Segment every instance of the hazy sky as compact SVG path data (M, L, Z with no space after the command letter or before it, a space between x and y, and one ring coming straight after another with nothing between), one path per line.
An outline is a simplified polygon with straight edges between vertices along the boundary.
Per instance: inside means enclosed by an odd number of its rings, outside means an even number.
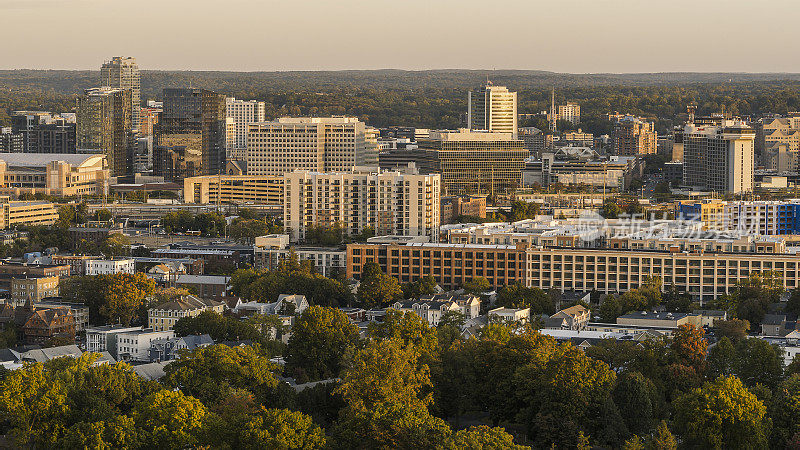
M0 0L0 68L96 69L112 55L136 56L141 69L244 70L295 70L395 68L410 69L466 68L471 69L536 69L578 73L597 72L714 71L771 72L800 72L800 40L796 37L800 3L795 0L373 0Z

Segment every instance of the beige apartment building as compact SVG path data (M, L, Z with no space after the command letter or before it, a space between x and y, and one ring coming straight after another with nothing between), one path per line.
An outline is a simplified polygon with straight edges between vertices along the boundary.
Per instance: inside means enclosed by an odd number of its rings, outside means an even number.
M614 154L618 156L630 156L652 154L657 153L657 134L654 127L654 123L632 116L625 116L617 121L614 125L613 138Z
M228 203L241 204L248 203L253 204L283 206L283 193L284 177L269 175L220 175L218 176L208 176L190 177L184 179L184 202L189 203L203 204Z
M493 85L489 82L479 90L468 92L468 122L470 130L482 130L492 132L510 133L515 139L518 131L517 100L517 93L509 91L506 87Z
M24 305L27 301L36 302L40 302L43 298L50 297L57 297L59 294L59 276L39 277L25 277L13 278L11 285L11 295L13 304L18 305Z
M358 167L348 172L323 173L311 171L296 171L284 175L284 227L292 242L303 241L308 227L329 227L340 226L347 235L357 234L369 227L373 228L376 235L438 236L440 221L440 176L436 174L422 175L413 170L380 172L377 167Z
M1 153L0 158L0 193L9 194L16 196L23 194L35 194L40 193L49 195L60 196L101 195L107 193L110 173L106 156L102 154L55 154Z
M248 128L246 158L248 175L279 175L296 170L305 170L317 172L341 172L349 170L354 166L377 165L378 157L377 133L363 122L351 117L301 118L293 118L285 117L275 121L250 124Z

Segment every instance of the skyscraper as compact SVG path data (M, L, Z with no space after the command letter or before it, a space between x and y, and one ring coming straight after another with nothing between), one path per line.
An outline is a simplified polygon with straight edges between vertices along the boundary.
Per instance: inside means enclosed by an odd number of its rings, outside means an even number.
M754 183L754 149L755 131L740 120L718 119L715 123L705 124L696 122L687 124L682 130L681 135L684 148L684 167L683 184L693 187L716 192L737 193L752 192Z
M247 144L247 139L248 125L257 122L263 122L265 119L265 102L238 100L232 97L226 98L226 116L232 120L232 135L228 137L228 146L227 150L229 159L233 159L240 160L245 158L245 152Z
M499 132L510 133L516 139L518 126L517 115L517 93L508 91L507 87L495 86L488 82L484 87L474 92L470 91L468 97L468 125L471 130L484 130L492 132Z
M132 173L132 158L133 146L131 90L106 87L87 89L84 94L77 99L77 147L83 152L94 152L106 154L111 176L121 176Z
M213 175L224 172L226 160L225 96L208 90L192 88L166 88L163 92L163 110L156 128L153 153L154 174L176 181L192 176Z
M138 131L140 127L140 75L138 66L134 57L115 57L111 60L104 63L101 68L101 86L106 86L114 88L131 89L131 125L132 129Z
M321 172L340 172L351 170L353 166L377 165L377 130L372 129L356 118L345 117L307 118L281 118L276 121L250 124L246 156L247 162L247 174L252 175L280 175L298 169Z

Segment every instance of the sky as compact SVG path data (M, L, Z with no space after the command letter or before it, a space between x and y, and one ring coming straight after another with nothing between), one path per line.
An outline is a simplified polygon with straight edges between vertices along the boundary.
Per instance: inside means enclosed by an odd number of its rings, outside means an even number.
M527 69L574 73L681 72L800 72L800 39L796 39L800 2L794 0L335 0L0 0L0 69L95 69L112 56L135 56L141 69L261 71L369 69Z

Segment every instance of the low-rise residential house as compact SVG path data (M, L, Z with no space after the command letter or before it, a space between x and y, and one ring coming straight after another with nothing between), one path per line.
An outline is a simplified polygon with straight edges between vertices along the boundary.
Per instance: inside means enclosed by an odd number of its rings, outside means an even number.
M582 305L576 305L556 312L545 321L545 328L550 329L575 330L581 330L585 328L589 321L590 317L590 311Z
M75 322L76 332L80 333L88 327L89 323L89 309L85 304L77 303L63 302L60 297L55 297L53 298L46 298L39 302L34 302L34 307L37 309L64 308L68 308L72 312Z
M787 322L787 316L783 314L766 314L761 323L761 336L771 336L782 337L794 330L794 327L788 327L787 325L794 322Z
M74 316L68 308L58 307L60 308L37 309L31 306L20 307L16 310L23 309L27 317L22 324L22 333L26 342L39 344L47 341L52 338L75 339L76 327Z
M186 289L202 298L209 299L220 296L224 296L227 292L227 287L231 277L225 276L203 275L197 275L179 274L175 280L175 286Z
M171 361L162 361L160 362L155 362L137 365L133 366L133 371L142 378L149 381L157 381L165 376L165 368Z
M118 360L123 361L150 362L150 351L151 345L154 340L174 337L174 332L171 330L159 331L151 329L140 329L136 330L122 332L115 334L116 340L116 355L112 355Z
M508 308L500 307L488 311L488 315L489 321L514 322L527 323L530 318L530 308L518 309L520 308Z
M647 311L635 311L617 318L617 324L624 325L632 325L656 327L667 328L677 328L682 325L691 325L697 328L701 328L701 317L699 314L689 313L667 312Z
M351 322L356 323L365 321L366 314L366 310L362 308L348 307L340 307L338 309L347 315Z
M100 275L111 275L121 273L133 274L135 271L135 263L133 259L116 259L110 260L95 259L91 260L87 260L86 263L85 274L89 276Z
M408 312L412 312L428 322L432 326L437 326L441 319L447 312L454 311L461 312L461 308L456 302L447 300L441 301L434 300L432 301L415 301L395 302L391 308L404 313Z
M700 321L702 327L712 328L715 321L723 321L727 320L727 311L721 310L711 310L702 309L698 310L694 310L692 314L696 314L700 315Z
M181 275L187 274L187 268L183 263L177 262L163 262L155 265L147 271L149 277L160 283L166 283L173 282Z
M185 295L149 309L148 310L148 327L157 331L171 330L174 325L180 318L187 317L194 317L205 311L213 311L221 314L224 310L224 303L191 295Z
M276 302L267 303L255 302L243 302L239 300L234 309L234 313L245 315L262 314L271 315L292 316L301 314L310 306L304 295L298 294L280 294Z
M168 361L178 359L181 351L185 351L190 352L198 348L206 347L214 344L214 342L208 334L202 335L193 335L181 337L165 338L156 339L151 342L150 353L150 361Z
M72 344L68 345L47 348L30 350L21 354L21 360L24 362L29 362L44 363L58 358L65 357L79 358L83 353L76 345Z
M85 333L86 351L91 352L102 352L106 351L114 355L118 354L116 346L117 339L116 335L120 333L141 330L143 327L139 327L120 325L106 325L102 326L95 326L86 328Z
M421 296L419 299L420 302L445 301L455 302L460 307L460 311L464 316L465 320L476 317L480 314L480 308L481 302L478 296L471 294L449 294L443 293L441 294L434 294Z

